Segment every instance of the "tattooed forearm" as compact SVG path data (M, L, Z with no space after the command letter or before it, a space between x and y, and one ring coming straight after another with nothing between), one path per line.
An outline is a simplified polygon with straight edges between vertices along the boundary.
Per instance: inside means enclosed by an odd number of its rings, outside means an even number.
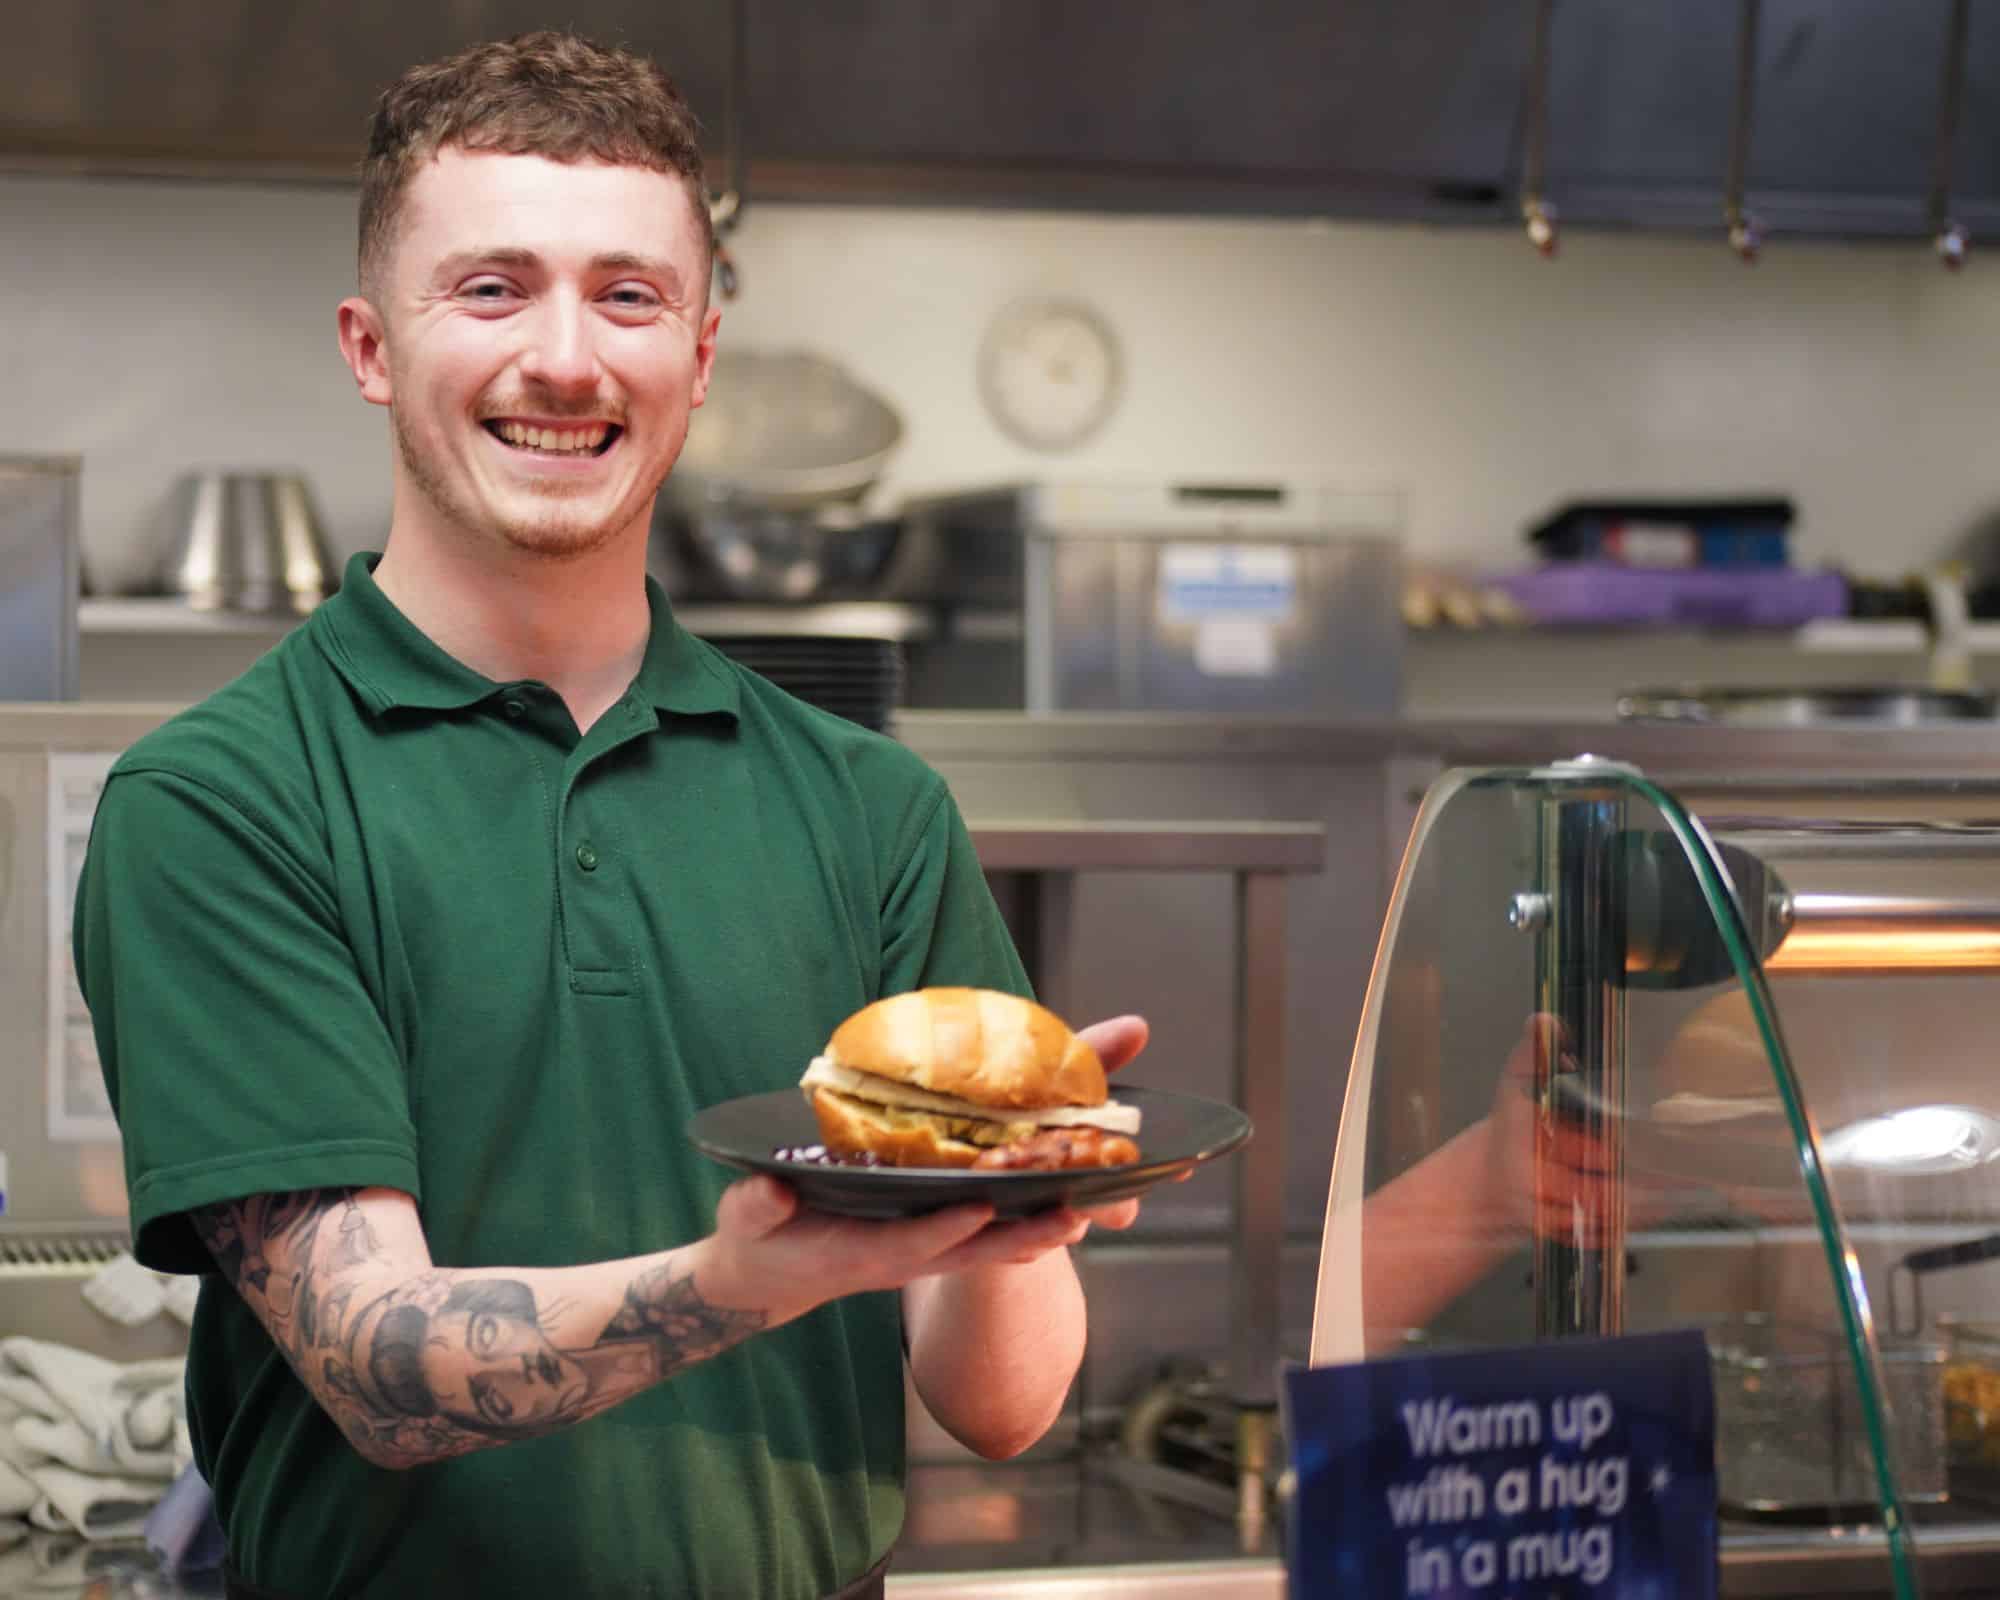
M298 1270L278 1271L272 1265L273 1250L288 1260L309 1259L323 1217L335 1211L357 1218L360 1214L351 1189L331 1189L253 1196L239 1202L192 1212L193 1225L221 1271L245 1291L258 1293L281 1322L290 1322L297 1306L301 1275Z
M624 1305L604 1330L598 1344L629 1340L644 1341L652 1353L659 1375L664 1377L721 1352L764 1327L769 1319L764 1312L730 1310L714 1306L701 1297L691 1272L674 1279L670 1262L642 1271L627 1287Z
M198 1234L305 1384L365 1456L383 1466L413 1465L567 1427L739 1342L767 1325L764 1313L717 1308L700 1296L691 1269L673 1259L538 1271L410 1268L373 1225L353 1190L317 1190L231 1202L192 1214ZM616 1310L592 1337L585 1292Z

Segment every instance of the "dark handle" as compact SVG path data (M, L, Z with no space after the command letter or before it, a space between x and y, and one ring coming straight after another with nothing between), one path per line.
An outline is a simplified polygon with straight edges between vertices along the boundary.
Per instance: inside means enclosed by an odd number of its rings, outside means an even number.
M1979 1263L2000 1256L2000 1232L1987 1236L1909 1253L1891 1271L1888 1282L1891 1331L1900 1336L1915 1336L1925 1321L1922 1295L1921 1278L1929 1273ZM1905 1319L1899 1291L1899 1271L1910 1274L1912 1304L1909 1317Z
M1973 1264L2000 1256L2000 1232L1988 1236L1910 1253L1903 1258L1901 1265L1914 1274L1923 1274Z

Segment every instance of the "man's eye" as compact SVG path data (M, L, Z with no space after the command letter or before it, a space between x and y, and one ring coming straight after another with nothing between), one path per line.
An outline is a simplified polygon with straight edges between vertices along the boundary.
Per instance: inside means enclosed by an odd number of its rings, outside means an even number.
M611 292L609 298L622 309L650 309L659 304L655 296L646 291L638 289L619 289Z
M511 297L511 291L506 284L490 280L469 285L464 292L468 297L477 301L492 302L500 302Z

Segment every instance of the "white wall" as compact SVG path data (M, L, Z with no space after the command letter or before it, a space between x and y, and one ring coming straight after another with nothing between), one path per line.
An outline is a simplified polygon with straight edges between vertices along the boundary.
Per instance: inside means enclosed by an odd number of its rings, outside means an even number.
M1917 243L1859 248L1776 241L1761 265L1745 268L1715 239L1570 235L1558 260L1542 262L1517 235L1346 225L756 206L737 241L745 292L725 313L724 338L762 345L806 345L840 359L904 410L911 431L885 489L925 488L1044 473L1250 475L1299 470L1406 487L1410 546L1420 557L1502 563L1517 559L1520 528L1555 502L1580 493L1785 491L1801 502L1801 556L1889 574L1942 553L2000 498L2000 453L1988 444L2000 407L2000 266L1989 253L1953 278ZM177 471L196 463L293 463L310 473L340 554L377 542L388 502L383 419L355 396L334 344L333 308L351 282L352 190L0 176L0 451L83 453L86 552L99 585L114 588L145 569L145 535ZM980 413L974 355L987 319L1015 295L1050 290L1082 295L1105 310L1125 344L1130 391L1110 427L1073 457L1037 457L1010 444Z

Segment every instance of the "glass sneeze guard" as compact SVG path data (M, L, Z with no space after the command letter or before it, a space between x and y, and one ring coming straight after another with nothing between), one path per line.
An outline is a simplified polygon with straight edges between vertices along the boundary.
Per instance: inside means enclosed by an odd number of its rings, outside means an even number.
M1884 1327L1840 1201L1861 1201L1869 1219L1907 1225L1928 1202L1845 1177L1843 1146L1830 1171L1810 1078L1796 1070L1767 971L1785 977L1784 1017L1815 1005L1822 974L1896 968L1893 897L1800 893L1794 867L1758 852L1759 834L1721 835L1630 766L1588 758L1543 768L1451 772L1427 796L1394 889L1359 1030L1334 1162L1311 1347L1315 1365L1427 1348L1474 1349L1579 1335L1701 1327L1716 1379L1718 1472L1724 1517L1780 1526L1878 1530L1898 1597L1919 1593L1910 1509L1946 1500L1945 1346L1917 1313ZM1902 909L1904 928L1935 925L1925 901ZM1949 1133L1910 1126L1900 1136L1912 1148ZM1936 1248L1981 1260L1981 1240Z

